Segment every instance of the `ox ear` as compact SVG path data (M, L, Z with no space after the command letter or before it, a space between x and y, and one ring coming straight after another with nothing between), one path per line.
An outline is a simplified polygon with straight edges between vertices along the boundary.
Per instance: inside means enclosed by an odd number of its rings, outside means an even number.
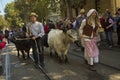
M61 29L65 34L67 31L67 29L64 23L61 28Z
M65 34L67 31L68 30L64 27L63 26L62 30Z

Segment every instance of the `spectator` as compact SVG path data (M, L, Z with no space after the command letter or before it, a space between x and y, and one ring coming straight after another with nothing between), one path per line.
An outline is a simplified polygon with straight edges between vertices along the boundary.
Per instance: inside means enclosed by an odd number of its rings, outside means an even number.
M47 23L45 23L44 28L45 34L48 34L49 30L49 27Z
M107 14L105 13L104 17L105 15L105 22L104 23L105 27L105 31L107 42L109 46L109 48L112 48L113 46L113 36L112 38L113 28L114 22L112 18Z
M104 41L105 39L105 35L104 37L105 33L104 30L105 26L104 21L105 23L105 17L103 13L100 18L101 27L103 27L99 29L99 32L101 41Z
M7 40L8 45L9 43L9 38L8 40L9 34L9 30L6 29L5 32L5 37Z
M3 72L3 68L2 63L1 51L3 47L4 48L6 44L6 40L4 36L5 35L0 35L0 40L3 42L0 42L0 76Z
M117 35L118 39L117 43L120 48L120 17L117 22Z

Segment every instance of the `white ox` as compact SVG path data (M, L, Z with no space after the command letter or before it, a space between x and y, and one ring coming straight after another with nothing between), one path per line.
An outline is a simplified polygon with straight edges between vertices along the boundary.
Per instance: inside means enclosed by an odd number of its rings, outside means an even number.
M48 44L50 48L50 55L52 55L52 51L53 49L56 53L58 57L59 61L59 62L64 61L66 62L64 63L68 62L67 55L67 54L69 47L70 43L73 42L78 39L77 36L77 32L76 31L71 29L66 32L66 33L61 30L57 29L52 29L48 34Z

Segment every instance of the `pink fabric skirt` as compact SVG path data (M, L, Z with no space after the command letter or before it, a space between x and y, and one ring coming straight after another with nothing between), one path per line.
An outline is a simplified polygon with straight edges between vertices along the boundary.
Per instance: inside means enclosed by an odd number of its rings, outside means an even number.
M84 41L85 47L85 49L89 57L95 57L99 55L99 50L97 44L97 38L96 37L92 39L91 39L88 41Z

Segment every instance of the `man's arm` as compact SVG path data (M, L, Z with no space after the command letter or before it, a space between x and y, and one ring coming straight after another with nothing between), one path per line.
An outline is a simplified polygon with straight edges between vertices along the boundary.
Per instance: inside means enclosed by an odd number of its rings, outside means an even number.
M44 28L42 23L40 23L39 27L40 25L40 34L39 32L38 36L41 37L45 34L44 32Z

